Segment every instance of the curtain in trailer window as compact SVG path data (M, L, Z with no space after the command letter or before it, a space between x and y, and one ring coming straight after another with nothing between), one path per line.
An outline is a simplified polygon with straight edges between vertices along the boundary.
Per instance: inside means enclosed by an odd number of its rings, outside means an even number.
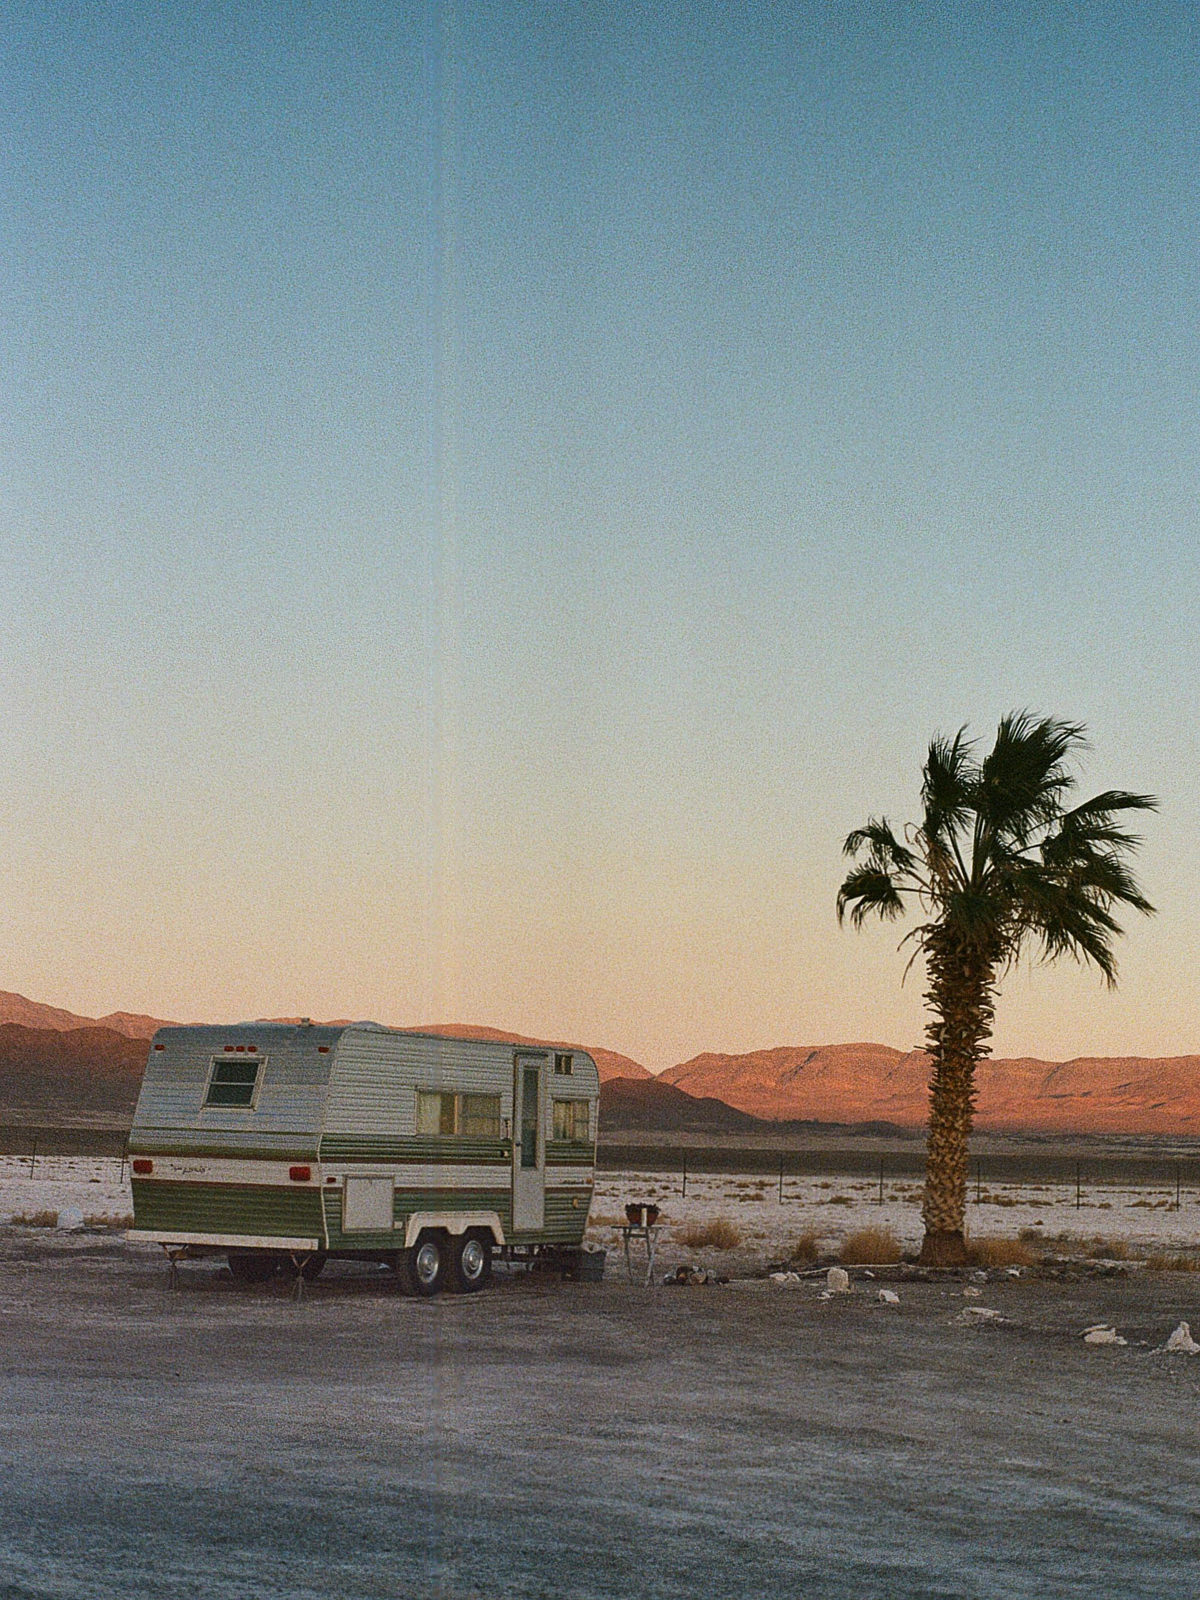
M556 1099L553 1103L553 1136L556 1141L579 1142L587 1142L589 1134L589 1111L588 1102L581 1100L566 1100Z

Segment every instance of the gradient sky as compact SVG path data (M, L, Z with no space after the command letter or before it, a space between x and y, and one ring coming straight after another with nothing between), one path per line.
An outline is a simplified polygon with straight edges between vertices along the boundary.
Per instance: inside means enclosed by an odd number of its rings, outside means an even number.
M1094 741L1083 783L1157 792L1141 868L1159 917L1131 926L1115 996L1093 974L1022 967L1004 988L995 1048L1042 1055L1200 1052L1198 369L1200 362L1200 26L1192 4L433 4L12 4L0 18L0 664L5 732L0 827L0 987L92 1014L120 1007L191 1020L285 1013L488 1023L609 1046L660 1068L696 1052L855 1039L913 1045L922 1031L920 975L900 986L899 930L839 931L833 915L842 837L871 812L912 816L928 737L1020 707L1085 721Z

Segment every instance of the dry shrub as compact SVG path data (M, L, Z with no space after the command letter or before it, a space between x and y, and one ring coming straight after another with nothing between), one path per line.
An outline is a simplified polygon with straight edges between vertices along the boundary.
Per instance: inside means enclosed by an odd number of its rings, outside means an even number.
M808 1230L801 1234L793 1241L790 1253L789 1261L811 1265L817 1261L820 1253L820 1236L813 1230Z
M622 1225L626 1220L623 1215L619 1215L593 1212L588 1219L590 1227L616 1227Z
M1147 1270L1175 1272L1200 1272L1200 1254L1193 1252L1160 1252L1149 1256L1145 1263Z
M1049 1234L1037 1234L1033 1229L1021 1229L1020 1240L1039 1243L1045 1251L1086 1259L1125 1260L1136 1258L1138 1252L1127 1241L1096 1236L1084 1236L1065 1231Z
M1126 1240L1114 1239L1093 1238L1087 1248L1087 1255L1092 1259L1129 1260L1134 1253Z
M987 1236L969 1240L967 1247L969 1261L974 1266L986 1268L1029 1267L1036 1264L1038 1258L1025 1240L992 1236Z
M896 1263L901 1260L901 1246L896 1234L888 1227L868 1226L850 1233L842 1244L838 1253L841 1263L849 1265L878 1265Z
M11 1225L20 1227L43 1228L53 1228L57 1226L58 1214L57 1210L42 1210L42 1211L14 1214L11 1219Z
M85 1215L84 1222L86 1227L102 1227L116 1229L132 1228L134 1224L134 1217L130 1214L115 1215L105 1214Z
M743 1241L741 1231L726 1218L717 1218L706 1223L694 1222L674 1231L673 1237L679 1243L690 1249L733 1250Z
M827 1198L824 1203L831 1205L850 1206L855 1204L854 1198L845 1195L837 1194Z

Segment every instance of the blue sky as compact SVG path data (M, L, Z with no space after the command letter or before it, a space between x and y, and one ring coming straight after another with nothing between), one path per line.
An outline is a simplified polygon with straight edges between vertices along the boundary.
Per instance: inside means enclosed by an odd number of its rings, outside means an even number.
M1095 745L1084 782L1157 791L1142 869L1159 918L1132 928L1115 997L1077 973L1015 973L998 1012L997 1049L1045 1055L1196 1050L1196 648L1198 26L1191 6L458 5L13 5L0 22L0 291L0 656L8 733L1 819L3 986L84 1011L126 1007L189 1018L286 1012L488 1022L604 1043L661 1067L698 1051L859 1037L910 1045L921 1032L920 982L900 988L894 933L839 933L832 916L841 838L869 812L911 813L928 736L1022 706L1087 722Z

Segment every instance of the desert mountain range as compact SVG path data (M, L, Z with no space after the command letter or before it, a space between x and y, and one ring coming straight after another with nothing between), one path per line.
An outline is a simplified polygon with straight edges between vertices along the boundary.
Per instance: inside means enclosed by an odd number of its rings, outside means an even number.
M418 1030L560 1048L587 1047L597 1063L605 1090L606 1125L671 1128L689 1126L736 1131L756 1122L801 1121L848 1124L887 1123L907 1128L924 1125L927 1102L928 1057L872 1043L780 1047L738 1055L705 1053L655 1076L629 1056L576 1041L544 1040L485 1026L444 1024ZM1168 1058L1081 1058L1057 1063L1028 1058L983 1061L978 1070L977 1127L996 1131L1064 1133L1200 1135L1200 1055ZM117 1097L132 1106L150 1036L163 1022L143 1015L116 1011L96 1020L0 991L0 1104L46 1104L56 1085L83 1109Z
M925 1123L930 1059L922 1052L903 1052L876 1043L803 1047L787 1046L740 1055L703 1054L663 1072L660 1079L695 1096L711 1096L759 1118L852 1122L883 1121L911 1128ZM1028 1058L982 1061L977 1070L977 1127L997 1131L1157 1134L1200 1134L1200 1055L1169 1058L1081 1058L1057 1063Z

